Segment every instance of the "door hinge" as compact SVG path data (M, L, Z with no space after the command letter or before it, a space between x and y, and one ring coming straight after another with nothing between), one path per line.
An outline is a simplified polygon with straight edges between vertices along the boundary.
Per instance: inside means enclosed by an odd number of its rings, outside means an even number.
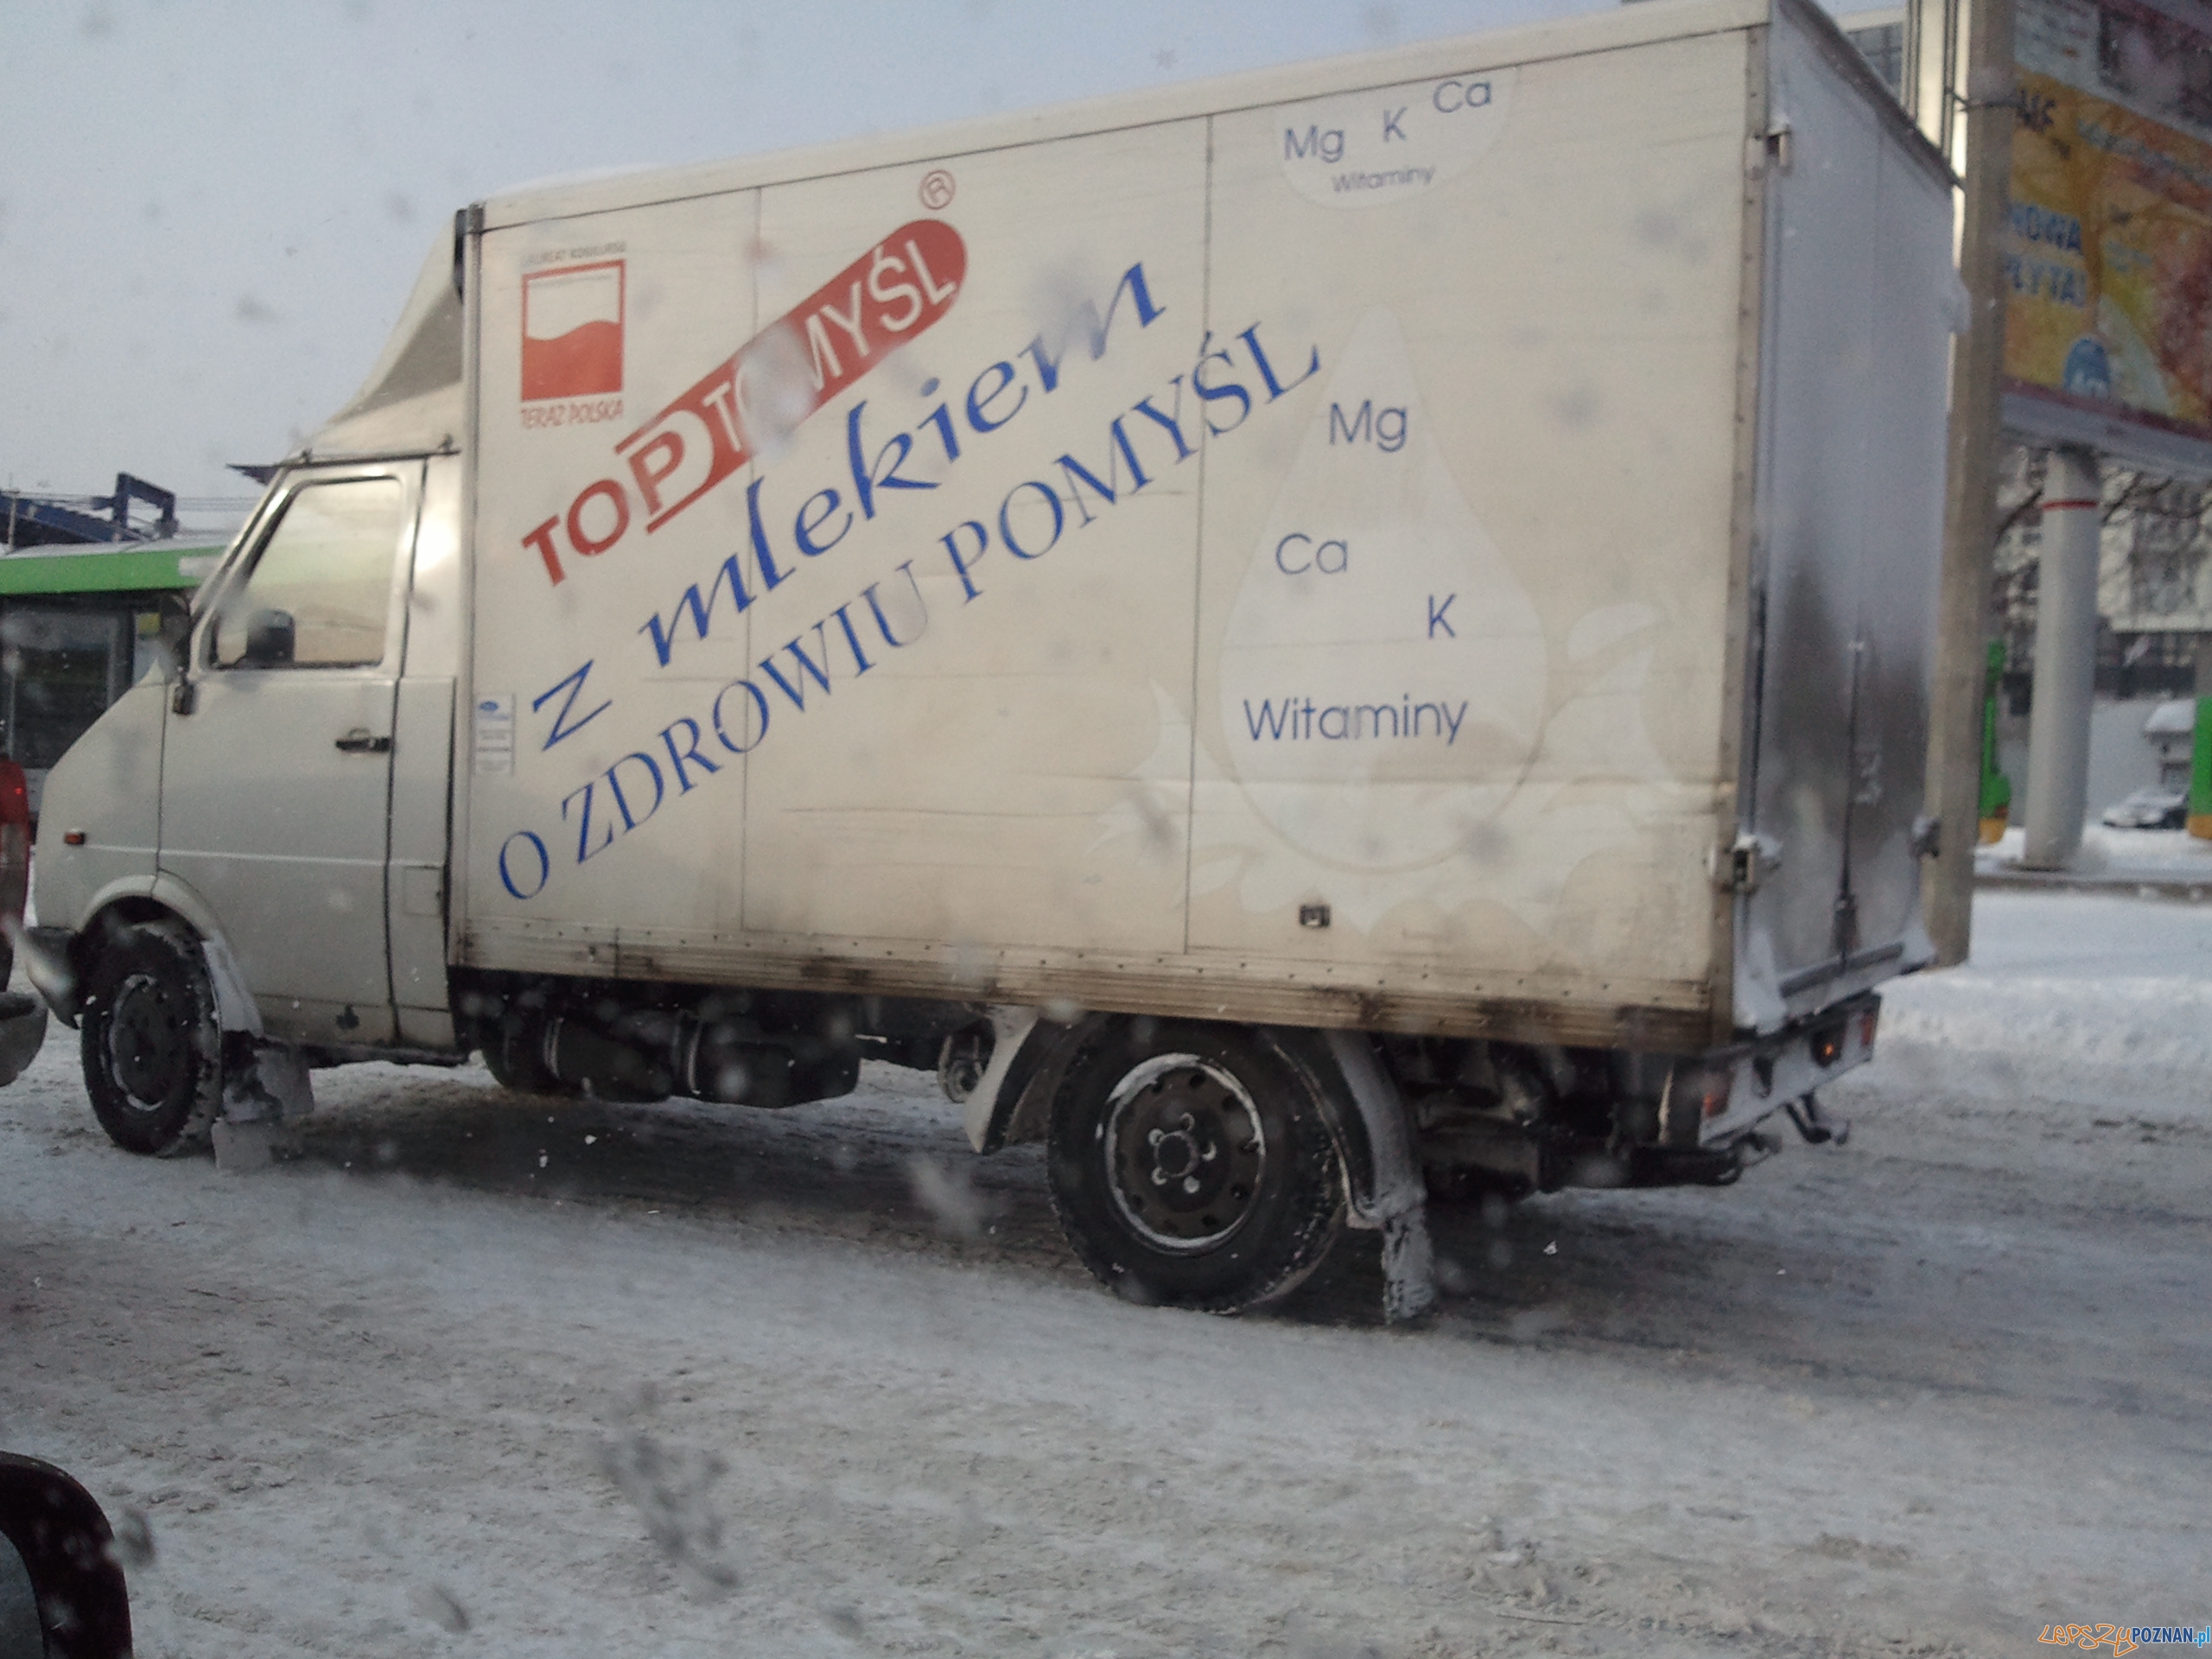
M1764 879L1780 868L1782 861L1780 843L1752 833L1740 836L1726 849L1717 849L1708 855L1708 869L1715 886L1722 890L1746 893L1756 891Z
M1792 157L1792 130L1788 121L1777 121L1763 134L1755 135L1747 143L1747 172L1754 176L1770 171L1784 174L1789 172Z

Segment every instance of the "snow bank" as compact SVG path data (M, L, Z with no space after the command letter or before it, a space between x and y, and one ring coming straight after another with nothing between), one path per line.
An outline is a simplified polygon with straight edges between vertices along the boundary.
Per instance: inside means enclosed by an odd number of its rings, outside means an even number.
M1891 1081L1943 1078L1948 1105L1978 1109L2041 1102L2158 1107L2159 1117L2212 1121L2212 905L2101 892L1985 891L1975 900L1973 959L1965 968L1908 977L1886 986L1877 1067Z
M2070 977L2001 978L1967 969L1900 984L1889 995L1882 1025L1884 1039L1917 1039L1957 1050L1998 1051L2023 1057L2043 1056L2111 1066L2201 1069L2212 1089L2212 982L2147 976L2097 981Z
M2094 823L2085 826L2082 846L2067 872L2073 875L2100 877L2110 880L2202 880L2212 889L2212 842L2195 837L2186 830L2117 830ZM2007 830L1998 842L1976 849L1975 861L1977 874L2001 874L2019 870L2024 850L2024 829L2018 826Z

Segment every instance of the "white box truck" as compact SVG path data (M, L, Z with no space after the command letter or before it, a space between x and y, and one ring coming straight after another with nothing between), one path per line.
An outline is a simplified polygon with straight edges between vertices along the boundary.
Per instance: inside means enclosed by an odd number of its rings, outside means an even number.
M981 1151L1040 1138L1071 1245L1103 1279L1154 1300L1225 1310L1281 1294L1349 1224L1382 1229L1401 1307L1421 1303L1427 1192L1732 1179L1780 1109L1821 1135L1812 1091L1869 1053L1880 981L1929 962L1917 891L1949 332L1958 314L1948 173L1831 22L1802 0L1656 0L1605 15L787 155L527 188L467 208L437 245L365 389L289 461L196 601L173 668L125 696L51 775L38 849L42 972L109 1134L142 1153L188 1144L215 1118L299 1105L308 1069L364 1058L485 1060L512 1088L779 1107L848 1091L864 1058L938 1071Z

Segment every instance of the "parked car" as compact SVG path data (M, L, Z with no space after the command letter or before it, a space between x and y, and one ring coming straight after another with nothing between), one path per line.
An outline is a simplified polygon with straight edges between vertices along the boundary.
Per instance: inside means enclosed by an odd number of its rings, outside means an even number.
M2105 810L2101 821L2106 826L2121 829L2181 829L2186 827L2188 805L2186 791L2153 785L2140 789Z

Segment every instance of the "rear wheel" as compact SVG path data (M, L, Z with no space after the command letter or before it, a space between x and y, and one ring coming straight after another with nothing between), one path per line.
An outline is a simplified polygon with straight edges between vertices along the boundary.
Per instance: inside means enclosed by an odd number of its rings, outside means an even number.
M1135 1300L1226 1313L1256 1306L1286 1294L1318 1267L1343 1226L1344 1179L1314 1071L1262 1034L1230 1027L1146 1022L1110 1025L1075 1057L1054 1104L1047 1148L1051 1190L1064 1230L1081 1259L1105 1284Z
M92 969L92 988L79 1020L82 1067L95 1116L112 1141L141 1154L168 1155L203 1146L220 1108L222 1091L222 1034L216 1001L199 940L190 929L173 919L130 925L113 931Z

